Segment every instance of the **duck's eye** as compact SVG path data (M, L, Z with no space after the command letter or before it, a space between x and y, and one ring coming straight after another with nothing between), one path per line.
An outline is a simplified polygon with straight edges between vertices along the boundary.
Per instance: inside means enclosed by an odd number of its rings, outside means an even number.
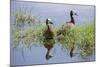
M79 16L77 15L79 14L75 13L76 16Z

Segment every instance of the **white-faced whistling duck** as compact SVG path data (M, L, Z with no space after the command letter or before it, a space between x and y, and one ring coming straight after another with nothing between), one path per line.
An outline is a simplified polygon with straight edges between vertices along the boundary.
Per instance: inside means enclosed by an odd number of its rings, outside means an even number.
M71 28L75 27L75 23L73 15L74 17L74 15L78 16L77 13L75 13L72 9L70 12L70 16L71 20L69 22L65 22L67 23L63 25L62 26L61 30L58 31L57 35L61 35L61 34L65 36L66 35L66 31L70 30ZM74 45L72 48L71 46L70 55L71 59L73 56L73 52L75 48Z
M75 14L73 10L70 11L70 16L71 20L69 22L65 22L67 23L61 26L63 27L57 32L57 36L61 34L64 35L66 35L66 29L69 29L75 27L75 23L73 15L74 17L74 15L78 16L76 12Z
M54 37L54 33L51 27L52 27L53 24L50 19L46 19L46 24L47 28L44 32L43 37L44 35L44 46L47 50L46 56L46 60L49 60L52 56L50 54L50 50L52 49L55 42Z
M70 16L71 20L70 22L67 22L67 25L69 28L73 28L75 25L75 23L73 15L79 16L76 14L78 13L73 13L75 12L71 10L70 12ZM72 59L73 55L73 52L75 48L74 44L71 48L70 52L70 56Z
M73 16L75 15L78 16L77 13L75 13L72 9L70 12L70 16L71 20L68 22L66 22L67 26L71 28L75 26L75 21Z

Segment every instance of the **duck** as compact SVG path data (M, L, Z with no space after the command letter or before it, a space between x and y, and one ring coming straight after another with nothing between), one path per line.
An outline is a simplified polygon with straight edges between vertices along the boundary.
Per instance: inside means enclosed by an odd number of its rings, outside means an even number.
M78 16L76 12L73 10L71 10L70 13L70 21L65 23L66 24L62 25L61 29L58 31L57 36L61 35L66 36L64 35L68 34L68 30L70 33L69 29L70 30L76 26L76 23L74 19L74 15L77 16ZM70 50L70 54L69 52L71 59L73 56L73 52L75 48L74 43ZM66 34L66 32L67 32L67 33Z
M75 11L71 10L70 13L70 18L71 18L70 22L67 22L67 26L70 28L74 28L75 26L75 21L73 16L75 15L78 16L76 12L75 14ZM70 57L72 58L74 53L73 52L75 49L74 43L70 50Z
M64 24L62 25L61 29L57 32L57 36L61 35L61 34L65 36L66 34L65 30L66 32L66 29L70 29L75 27L76 23L74 19L74 15L78 16L76 12L73 10L71 10L70 13L70 21L68 23L68 21Z
M70 19L72 19L68 22L66 22L67 27L66 25L66 27L70 29L69 30L75 27L76 25L75 21L73 16L75 15L78 16L76 12L75 14L75 11L71 10L70 13ZM73 52L75 49L74 43L70 50L70 57L72 58L74 53Z
M76 23L75 24L74 15L78 16L77 13L76 14L74 10L71 10L70 13L70 21L68 22L66 22L67 27L71 27L70 28L74 27Z
M46 56L45 56L47 61L48 60L53 57L51 56L53 55L50 55L51 50L53 47L55 42L54 37L53 27L52 29L53 25L53 22L51 22L51 19L47 18L46 21L46 29L43 34L44 38L44 42L43 40L44 44L44 46L47 50Z

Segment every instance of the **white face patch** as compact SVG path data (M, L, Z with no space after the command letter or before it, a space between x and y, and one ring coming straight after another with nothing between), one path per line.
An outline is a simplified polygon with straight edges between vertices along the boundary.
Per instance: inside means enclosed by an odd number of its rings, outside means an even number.
M73 13L77 13L75 12L77 11L73 10L72 9Z
M53 25L50 23L48 23L49 27L52 29L53 29ZM52 22L53 21L49 18L48 17L48 22Z
M52 21L49 17L48 20L48 21Z
M73 14L76 15L76 11L74 10L73 9Z

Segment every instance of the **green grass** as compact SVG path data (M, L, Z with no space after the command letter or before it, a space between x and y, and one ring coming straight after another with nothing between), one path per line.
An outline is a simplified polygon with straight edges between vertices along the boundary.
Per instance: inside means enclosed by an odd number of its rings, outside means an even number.
M62 47L67 50L72 50L70 49L74 47L75 50L79 50L80 51L80 55L83 57L90 56L93 54L95 47L95 28L94 24L95 26L94 22L88 22L82 25L76 26L75 28L69 29L65 29L62 31L62 35L58 36L57 35L58 32L60 28L54 28L54 32L55 36L54 39L55 37L55 42L58 43L58 42L61 43ZM19 16L17 18L15 14L15 16L17 20L17 25L16 24L14 25L10 25L12 26L11 29L12 27L11 32L11 37L12 47L14 48L18 46L19 45L23 45L28 48L33 47L31 46L36 45L33 43L42 43L39 45L43 44L43 40L44 40L43 34L45 30L46 26L44 22L39 19L37 19L37 17L29 15L31 14L26 14L26 16L24 14L20 14L18 13ZM30 26L29 27L24 29L23 25L22 27L17 26L20 24L21 23L25 23L25 21L29 21L30 22ZM34 19L35 20L37 20L36 24L35 22ZM27 20L25 17L28 17ZM23 44L20 44L21 43Z
M95 28L94 23L90 23L85 25L84 25L77 31L81 32L77 35L81 35L78 37L81 38L77 41L79 41L79 48L81 51L81 53L80 54L85 57L86 56L88 56L92 55L93 51L94 53L95 45Z
M95 46L95 29L94 22L88 23L87 21L87 24L81 25L76 27L72 29L67 29L64 31L62 32L67 34L61 35L59 36L58 41L59 42L62 44L62 47L68 50L72 50L70 49L73 48L77 50L80 50L80 55L83 57L89 56L93 54Z

